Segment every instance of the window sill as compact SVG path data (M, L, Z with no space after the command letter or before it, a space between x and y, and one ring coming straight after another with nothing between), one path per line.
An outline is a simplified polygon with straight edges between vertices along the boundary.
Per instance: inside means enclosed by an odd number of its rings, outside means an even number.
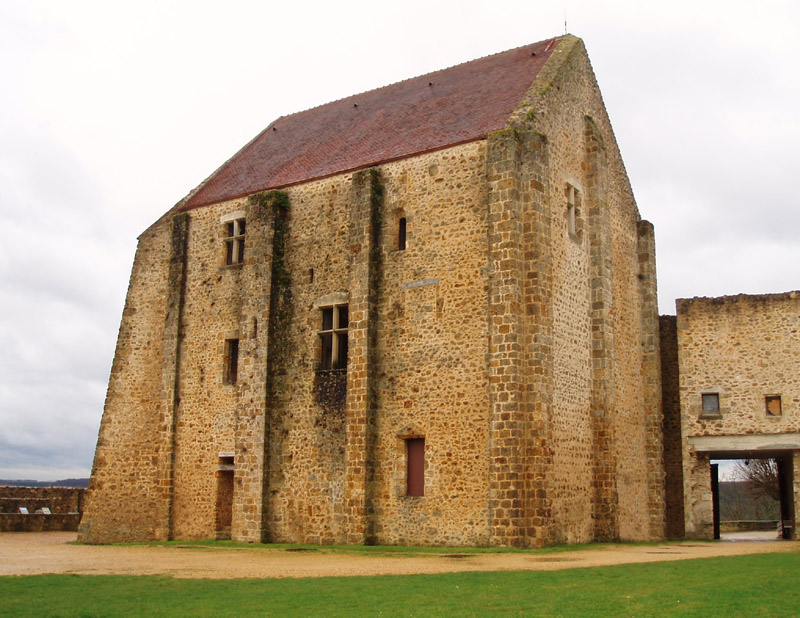
M723 418L723 414L702 414L699 416L699 420L720 420Z

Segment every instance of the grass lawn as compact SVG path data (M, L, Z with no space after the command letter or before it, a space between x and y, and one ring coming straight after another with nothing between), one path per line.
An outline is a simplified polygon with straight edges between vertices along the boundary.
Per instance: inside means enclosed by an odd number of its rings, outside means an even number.
M191 580L144 576L95 576L57 575L0 577L0 616L217 616L570 616L690 616L707 617L800 616L800 553L754 555L547 572L520 571L372 577L244 580Z

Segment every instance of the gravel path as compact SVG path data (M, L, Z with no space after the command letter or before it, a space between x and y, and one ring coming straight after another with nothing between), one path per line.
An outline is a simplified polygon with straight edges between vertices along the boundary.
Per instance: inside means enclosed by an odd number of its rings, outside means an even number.
M294 551L258 546L243 548L218 548L187 545L161 546L89 546L67 544L76 538L76 533L51 532L47 533L0 533L0 575L27 575L49 573L77 574L166 575L182 578L241 578L355 576L363 575L515 570L549 570L759 553L800 551L800 542L790 541L692 542L646 545L615 545L565 552L534 552L503 554L460 554L370 555L326 550Z

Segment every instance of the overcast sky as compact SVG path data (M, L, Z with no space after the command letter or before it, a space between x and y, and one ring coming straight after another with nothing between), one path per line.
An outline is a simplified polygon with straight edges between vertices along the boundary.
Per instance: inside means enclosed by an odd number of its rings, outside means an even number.
M534 1L271 2L67 1L0 0L0 478L51 479L89 475L137 235L276 117L475 58L563 34L565 13L569 31L584 39L616 133L642 216L655 224L661 313L674 313L675 297L778 292L800 288L800 213L794 184L800 159L800 10L794 2L662 2Z

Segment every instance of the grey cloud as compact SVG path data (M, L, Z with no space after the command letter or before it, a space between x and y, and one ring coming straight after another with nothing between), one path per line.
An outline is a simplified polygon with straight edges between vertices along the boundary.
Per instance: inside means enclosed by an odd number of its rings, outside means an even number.
M478 2L368 6L374 27L365 31L357 10L328 6L320 23L304 21L309 31L302 41L279 29L266 40L262 36L267 7L234 2L224 13L202 5L143 1L122 11L111 3L0 4L0 183L0 452L0 469L83 471L88 473L137 235L277 116L558 33L563 29L563 7L512 1L505 9L520 19L510 20ZM800 96L800 80L794 64L800 52L800 9L790 2L728 3L723 8L681 0L669 4L570 2L570 30L585 38L643 217L655 223L661 311L674 312L674 297L781 291L798 287L800 211L792 185L800 152L800 126L795 108ZM289 24L298 19L297 6L269 6L269 19ZM401 27L418 23L416 8L425 11L427 21L419 30Z

